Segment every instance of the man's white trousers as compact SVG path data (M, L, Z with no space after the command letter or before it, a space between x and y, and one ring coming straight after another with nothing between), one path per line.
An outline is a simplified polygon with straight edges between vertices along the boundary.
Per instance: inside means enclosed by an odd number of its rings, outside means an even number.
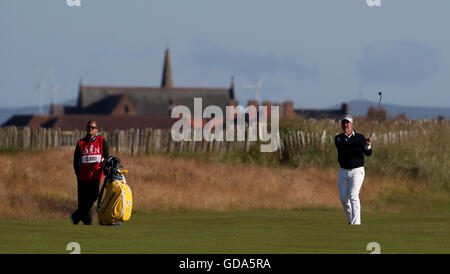
M359 197L359 193L364 180L365 172L364 167L360 167L353 169L340 169L338 175L338 186L340 194L340 200L342 204L347 218L349 223L353 225L361 225L361 209Z

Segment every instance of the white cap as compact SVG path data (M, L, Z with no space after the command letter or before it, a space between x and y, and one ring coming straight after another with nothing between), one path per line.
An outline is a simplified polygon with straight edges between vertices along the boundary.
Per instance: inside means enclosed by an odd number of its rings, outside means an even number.
M341 120L341 121L345 121L345 120L350 122L353 123L353 117L350 115L345 115Z

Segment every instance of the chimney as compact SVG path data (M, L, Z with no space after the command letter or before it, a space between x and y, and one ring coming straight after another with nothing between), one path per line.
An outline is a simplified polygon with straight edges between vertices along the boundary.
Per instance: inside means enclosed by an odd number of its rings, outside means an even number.
M249 100L248 102L248 106L254 106L255 110L254 114L253 112L248 112L248 116L249 120L252 119L257 119L259 106L259 102L256 100Z
M272 105L270 101L263 101L262 105L267 107L267 116L269 120L271 116L271 107ZM276 105L275 103L274 105Z
M63 105L59 105L51 104L50 109L50 115L64 115L65 111L64 113L64 107Z
M293 104L293 102L291 101L285 101L283 104L283 109L282 116L288 118L293 118L295 115Z
M249 100L247 105L250 106L251 105L256 107L257 109L259 105L259 102L256 100Z
M83 100L82 91L83 87L82 80L80 77L79 86L79 96L77 102L77 106L78 110L81 110L83 107L83 102L84 104Z
M342 102L341 111L344 115L350 114L349 109L349 104L345 102L343 104Z

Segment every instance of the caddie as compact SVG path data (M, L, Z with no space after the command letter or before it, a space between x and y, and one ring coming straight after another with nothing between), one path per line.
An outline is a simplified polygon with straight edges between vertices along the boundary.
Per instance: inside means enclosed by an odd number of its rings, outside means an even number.
M89 121L87 124L85 137L79 140L75 149L73 163L75 174L77 178L78 210L70 214L70 218L73 224L77 224L81 221L86 225L92 225L92 220L91 209L98 197L99 193L99 186L103 176L103 168L104 160L109 156L108 146L103 136L97 136L98 130L98 123L95 121Z

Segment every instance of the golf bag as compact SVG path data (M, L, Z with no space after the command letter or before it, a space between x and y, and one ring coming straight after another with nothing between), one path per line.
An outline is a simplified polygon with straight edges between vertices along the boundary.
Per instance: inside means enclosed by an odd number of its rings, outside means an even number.
M122 170L119 169L120 159L116 157L108 156L105 161L104 168L105 179L100 192L97 203L98 221L100 225L115 225L122 224L130 219L132 208L132 192L126 182L125 175L128 171L124 169Z

